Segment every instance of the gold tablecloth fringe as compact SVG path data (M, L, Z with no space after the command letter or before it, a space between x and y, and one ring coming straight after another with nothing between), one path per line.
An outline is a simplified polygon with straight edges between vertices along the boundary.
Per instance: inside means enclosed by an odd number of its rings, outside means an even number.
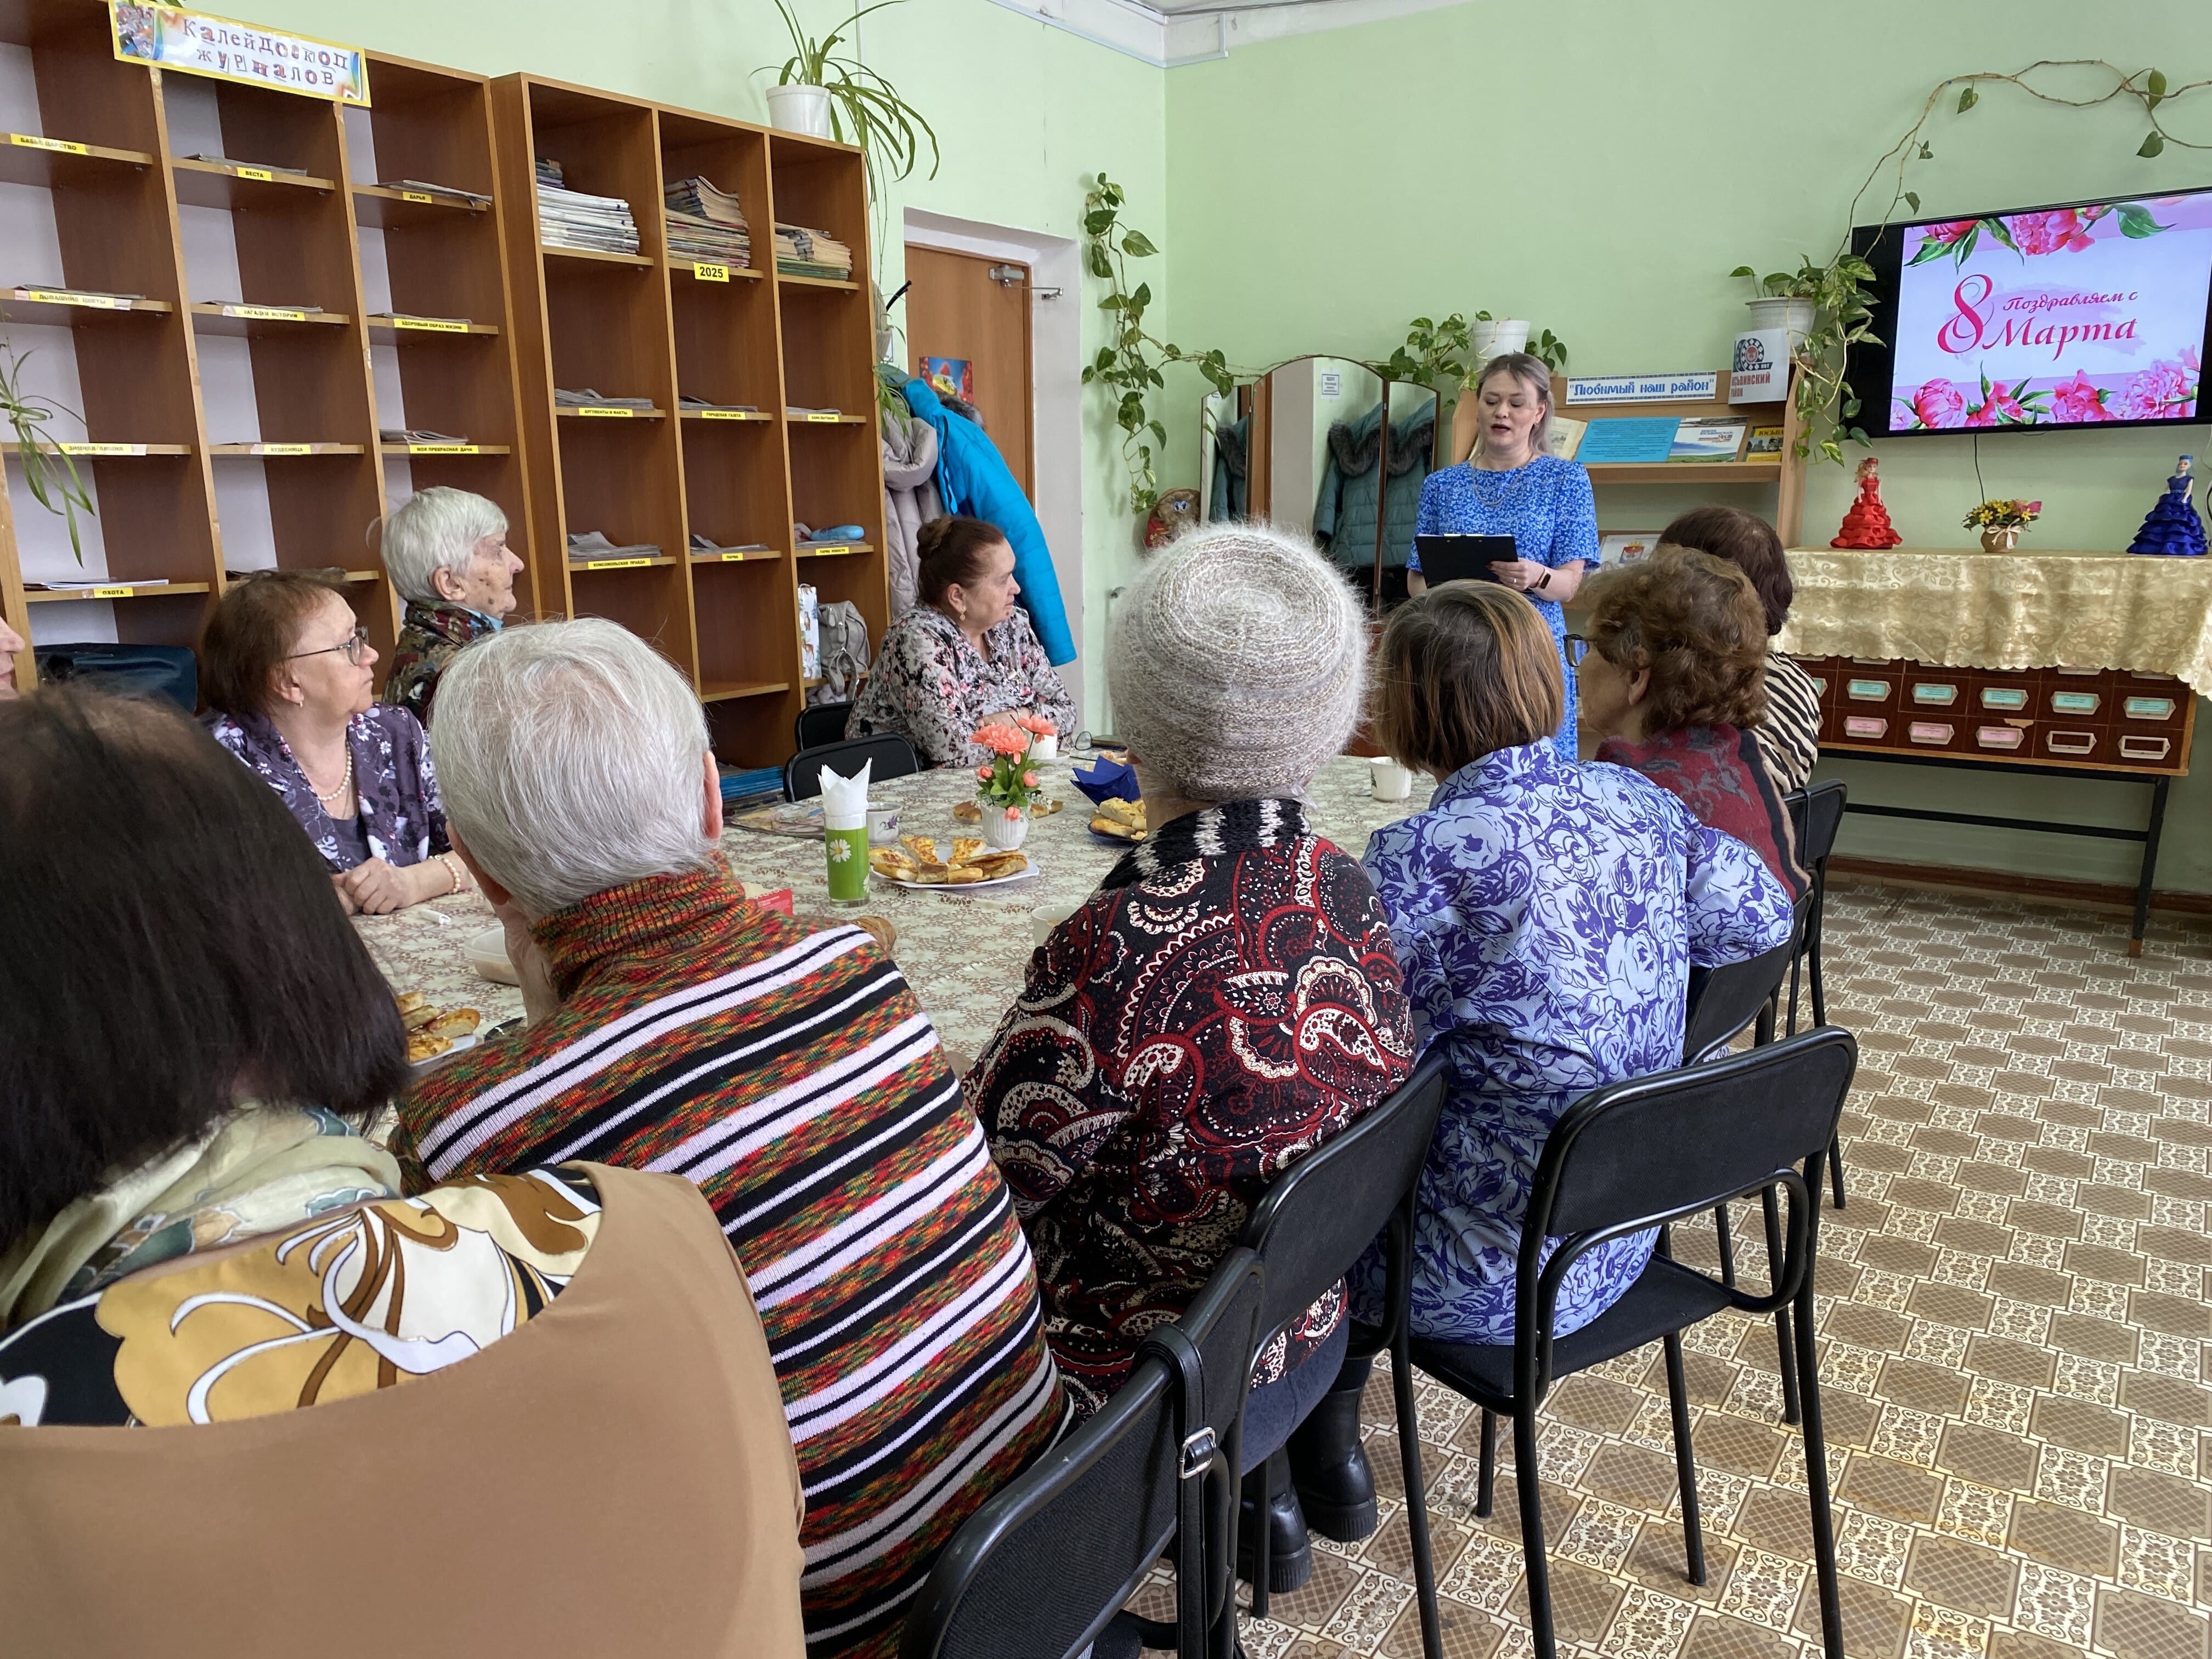
M1788 551L1796 599L1779 643L1798 655L1919 660L1949 666L1993 669L2088 666L2177 676L2201 695L2212 695L2212 558L2051 553L1993 554L1962 550L1844 550L1822 548Z

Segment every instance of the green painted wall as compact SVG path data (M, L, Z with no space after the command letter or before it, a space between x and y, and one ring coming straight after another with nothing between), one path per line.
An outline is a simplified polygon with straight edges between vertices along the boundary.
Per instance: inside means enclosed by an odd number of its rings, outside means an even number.
M915 0L866 20L865 57L927 114L942 144L943 165L933 180L919 174L890 191L874 228L885 293L902 283L903 211L908 207L1063 237L1079 236L1085 176L1105 169L1155 208L1165 198L1164 74L982 0ZM763 89L775 76L753 72L788 55L787 40L770 0L641 0L615 7L597 0L222 0L221 14L489 75L522 71L765 123ZM1084 503L1087 640L1080 642L1091 708L1103 708L1103 636L1106 592L1132 568L1136 535L1117 471L1119 446L1109 419L1086 409ZM802 17L818 33L851 12L836 0L797 0ZM1097 313L1085 311L1085 351L1096 349Z
M2106 58L2130 69L2157 63L2176 84L2212 74L2200 5L2182 0L2090 8L2058 0L1867 0L1843 14L1790 4L1712 15L1624 0L1516 5L1485 2L1255 46L1168 74L1170 188L1164 216L1146 199L1133 205L1164 228L1173 338L1256 364L1310 350L1378 358L1403 338L1406 319L1482 308L1548 325L1568 340L1581 373L1650 372L1723 366L1744 317L1735 264L1772 270L1837 245L1853 190L1944 76L2051 58ZM1966 117L1941 112L1929 128L1935 161L1914 162L1908 181L1929 214L2212 183L2212 155L2179 151L2139 161L2140 109L2055 110L2000 87ZM2200 426L2184 434L2011 435L1980 443L1985 492L2045 501L2031 545L2122 549L2182 450L2212 447ZM2121 843L1853 818L1844 850L1889 859L1974 865L2088 880L2133 881L2135 849ZM1844 770L1856 794L1893 804L2140 825L2144 789L1859 764ZM1979 498L1969 438L1883 444L1884 496L1908 545L1969 545L1959 519ZM2174 790L2160 885L2212 892L2212 757ZM1726 492L1608 491L1599 507L1603 528L1655 528L1680 508ZM1850 493L1847 474L1827 466L1808 489L1805 538L1831 536ZM1771 509L1771 491L1742 491L1735 504ZM2201 106L2186 131L2212 139Z

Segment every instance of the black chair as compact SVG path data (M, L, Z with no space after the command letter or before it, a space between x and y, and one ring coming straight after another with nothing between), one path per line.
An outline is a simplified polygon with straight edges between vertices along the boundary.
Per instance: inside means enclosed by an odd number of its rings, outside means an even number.
M1710 1065L1691 1066L1594 1091L1571 1107L1550 1133L1535 1173L1517 1261L1516 1336L1511 1345L1465 1345L1413 1340L1411 1363L1483 1409L1478 1515L1490 1513L1496 1415L1512 1417L1530 1619L1538 1659L1555 1659L1539 1475L1536 1414L1555 1381L1659 1340L1664 1347L1690 1582L1702 1584L1705 1571L1679 1333L1729 1307L1759 1315L1794 1302L1807 1474L1825 1651L1828 1659L1844 1659L1832 1522L1817 1382L1814 1288L1821 1166L1856 1066L1856 1042L1842 1030L1825 1027ZM1726 1200L1778 1187L1788 1195L1787 1245L1772 1294L1757 1298L1671 1259L1669 1227ZM1553 1335L1555 1303L1562 1276L1578 1258L1603 1243L1658 1228L1658 1249L1629 1292L1589 1324L1565 1336ZM1407 1460L1407 1492L1425 1655L1437 1659L1436 1582L1416 1462ZM1419 1432L1409 1375L1396 1380L1401 1444L1413 1445Z
M1802 935L1798 958L1791 962L1786 1031L1793 1035L1796 1029L1800 990L1800 962L1809 981L1813 1022L1815 1026L1826 1024L1821 951L1828 864L1847 807L1848 793L1844 782L1831 779L1784 796L1784 803L1790 811L1801 864L1812 880L1812 905ZM1845 1206L1844 1176L1839 1143L1828 1149L1833 1203L1838 1210Z
M1331 1289L1397 1218L1409 1219L1414 1188L1426 1157L1448 1084L1448 1065L1441 1050L1433 1051L1390 1097L1285 1173L1272 1185L1248 1221L1242 1242L1258 1254L1265 1270L1261 1346ZM1256 1618L1267 1616L1270 1533L1263 1519L1255 1540L1251 1611ZM1270 1469L1287 1454L1279 1449L1266 1465L1246 1476L1246 1492L1265 1517ZM1401 1330L1352 1347L1367 1356L1377 1352L1395 1335L1402 1347ZM1418 1448L1409 1443L1405 1451L1418 1470Z
M872 783L910 775L923 769L913 747L904 736L890 732L802 750L787 760L784 767L784 793L789 802L813 799L822 793L818 773L825 766L840 776L851 777L864 762L872 762Z
M803 708L794 722L795 748L800 751L841 743L846 739L847 721L854 704L848 701L810 705Z
M1048 1659L1079 1654L1099 1638L1171 1543L1177 1556L1177 1623L1161 1638L1187 1659L1201 1659L1229 1594L1235 1519L1235 1431L1258 1338L1262 1287L1257 1255L1239 1249L1225 1258L1182 1317L1145 1342L1128 1380L1098 1412L974 1513L945 1548L912 1604L901 1640L901 1659Z

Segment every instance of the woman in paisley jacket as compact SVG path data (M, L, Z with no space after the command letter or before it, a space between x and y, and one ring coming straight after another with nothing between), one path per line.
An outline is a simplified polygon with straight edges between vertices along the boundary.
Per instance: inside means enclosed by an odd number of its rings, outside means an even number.
M688 1182L580 1164L452 1182L403 1200L395 1160L359 1127L407 1083L404 1036L390 991L330 895L324 870L277 801L175 709L64 687L0 705L0 938L69 940L68 951L0 952L0 1590L13 1651L206 1655L294 1651L307 1629L323 1654L388 1655L389 1622L343 1616L361 1593L360 1558L343 1540L373 1528L377 1576L455 1651L642 1650L801 1658L798 1473L758 1313L710 1211ZM559 1508L562 1547L514 1551ZM690 1563L682 1595L667 1592L671 1569Z

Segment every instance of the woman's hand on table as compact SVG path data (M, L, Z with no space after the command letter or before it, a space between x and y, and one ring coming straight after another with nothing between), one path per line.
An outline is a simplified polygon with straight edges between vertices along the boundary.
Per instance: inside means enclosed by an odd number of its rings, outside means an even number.
M360 914L360 908L349 889L348 879L352 872L333 874L331 878L344 915L350 917Z
M410 866L394 866L380 858L373 857L336 878L341 894L359 914L382 915L453 891L453 877L447 866L438 860L428 860Z

